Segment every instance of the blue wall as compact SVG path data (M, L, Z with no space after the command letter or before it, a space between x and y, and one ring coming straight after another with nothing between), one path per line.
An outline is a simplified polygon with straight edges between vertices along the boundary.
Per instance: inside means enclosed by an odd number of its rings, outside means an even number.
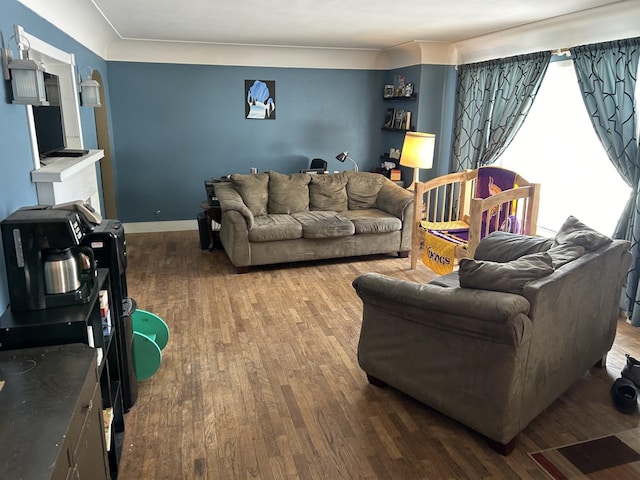
M109 62L108 73L112 98L111 104L118 169L118 216L124 222L195 219L199 209L199 202L205 198L204 179L235 173L248 173L251 167L288 173L308 168L311 158L321 157L328 161L330 171L349 169L351 164L343 164L334 159L337 153L347 150L363 171L375 166L382 147L380 133L382 102L380 93L383 73L376 71L267 68ZM244 117L246 98L244 83L246 79L274 80L276 84L276 120L249 120Z
M26 111L28 107L11 104L11 82L2 80L0 87L0 217L1 220L20 207L37 204L35 184L31 183L30 176L33 165ZM87 65L106 73L106 62L31 11L15 0L3 0L0 21L0 42L3 47L10 47L16 56L17 50L15 40L8 41L13 35L15 23L23 26L27 32L66 52L74 53L77 65ZM89 108L81 108L81 120L85 147L94 148L97 144L93 111ZM0 247L0 314L6 309L9 299L3 250Z

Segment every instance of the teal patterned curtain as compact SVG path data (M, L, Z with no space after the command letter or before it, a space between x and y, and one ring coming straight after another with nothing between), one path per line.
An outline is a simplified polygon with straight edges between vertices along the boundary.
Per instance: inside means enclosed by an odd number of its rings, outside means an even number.
M617 225L614 238L628 239L631 243L632 261L621 303L621 307L629 313L632 325L640 326L640 241L640 160L637 134L638 128L635 97L637 72L640 53L640 38L629 39L571 48L574 64L585 105L595 130L611 161L632 190L631 196Z
M457 171L492 164L506 149L523 123L537 94L551 57L551 52L539 52L532 54L518 56L472 64L461 65L459 69L456 90L455 122L452 171Z

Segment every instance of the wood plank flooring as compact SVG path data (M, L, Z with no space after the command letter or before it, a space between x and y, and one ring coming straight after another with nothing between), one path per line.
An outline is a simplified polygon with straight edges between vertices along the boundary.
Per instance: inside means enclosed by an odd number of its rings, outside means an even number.
M350 283L359 274L372 271L419 282L429 281L434 276L424 265L409 271L410 260L387 255L256 268L239 276L223 252L200 251L197 231L182 232L127 234L129 295L137 300L138 307L160 315L170 327L171 338L163 353L163 363L155 375L139 384L139 398L126 417L126 434L119 478L124 480L157 479L545 479L526 453L618 432L640 426L640 415L627 416L617 412L610 403L609 388L624 364L624 352L640 358L640 331L621 320L606 370L592 369L519 435L514 453L504 458L488 448L482 436L392 389L371 387L357 363L356 354L362 306Z

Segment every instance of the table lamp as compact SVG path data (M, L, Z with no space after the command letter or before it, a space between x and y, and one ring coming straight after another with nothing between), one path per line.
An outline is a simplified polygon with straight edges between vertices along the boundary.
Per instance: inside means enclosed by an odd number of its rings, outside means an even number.
M350 157L348 155L348 151L346 151L339 153L335 158L340 161L344 163L347 159L351 161L354 165L354 171L358 172L358 166L356 162Z
M414 168L414 175L412 184L408 189L413 190L415 183L419 182L419 172L420 168L431 168L433 164L434 151L435 147L435 135L430 133L412 132L407 132L405 136L400 159L400 165L408 167Z

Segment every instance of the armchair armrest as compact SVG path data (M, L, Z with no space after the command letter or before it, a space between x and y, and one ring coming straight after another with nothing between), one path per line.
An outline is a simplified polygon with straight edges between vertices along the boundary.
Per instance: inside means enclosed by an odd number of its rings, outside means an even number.
M376 273L366 273L353 280L353 286L365 305L365 313L369 307L388 312L394 317L457 334L482 338L492 341L517 345L529 337L531 325L527 315L530 308L529 301L520 295L476 289L458 288L448 288L430 284L424 284L402 280Z
M254 219L253 215L243 201L241 196L235 189L231 183L224 182L214 184L214 188L215 194L219 201L222 213L230 211L237 211L245 218L248 230L252 230L254 223Z
M426 284L402 280L376 273L366 273L358 277L353 281L353 285L360 297L367 300L391 301L401 309L405 305L455 315L471 317L495 323L502 323L519 312L526 315L529 311L529 303L524 297L514 294L486 290L462 288L446 288L438 285Z

